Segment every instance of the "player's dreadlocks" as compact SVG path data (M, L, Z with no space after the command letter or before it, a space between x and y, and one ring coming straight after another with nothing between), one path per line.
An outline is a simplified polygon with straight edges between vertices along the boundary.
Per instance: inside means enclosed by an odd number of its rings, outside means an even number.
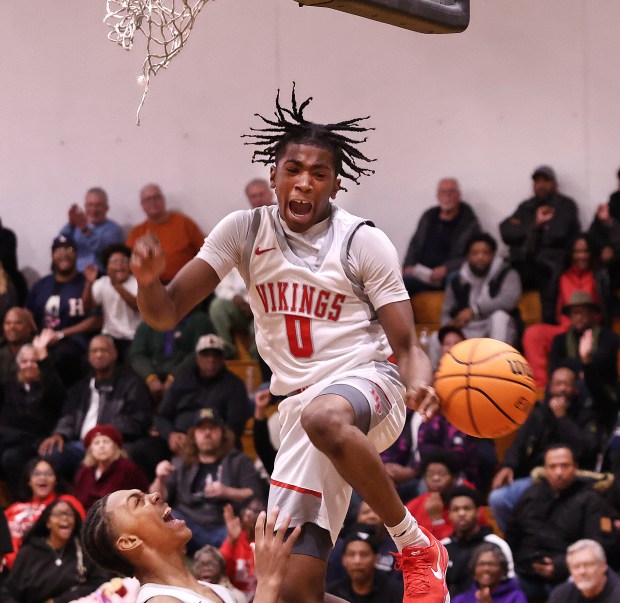
M357 140L344 135L339 132L366 132L374 129L361 126L360 122L369 118L369 116L350 119L336 123L323 125L307 121L302 113L312 100L311 96L298 106L295 91L295 83L293 83L292 96L292 109L283 108L280 103L280 89L277 94L276 103L275 120L256 114L269 127L249 129L255 133L242 135L255 140L244 144L263 147L254 151L251 161L268 165L277 163L289 143L306 144L325 148L333 154L336 174L353 181L358 185L360 176L373 174L374 170L358 166L356 160L371 162L376 159L369 159L354 146L367 141L366 137Z

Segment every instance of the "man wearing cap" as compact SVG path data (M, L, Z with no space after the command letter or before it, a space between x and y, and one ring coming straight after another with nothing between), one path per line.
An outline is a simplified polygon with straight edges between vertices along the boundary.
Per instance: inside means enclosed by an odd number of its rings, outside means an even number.
M188 554L192 554L207 543L219 547L228 535L223 512L225 504L230 503L237 514L244 502L254 496L262 498L263 488L260 477L254 467L252 459L234 448L234 435L225 425L220 413L215 408L202 408L194 413L182 455L175 456L171 462L166 460L159 463L156 469L156 477L150 488L150 492L159 492L173 510L174 517L184 520L192 532L192 537L187 546Z
M556 283L562 270L570 243L578 233L580 229L577 206L574 200L559 193L555 172L550 166L542 165L535 169L532 175L534 196L520 203L515 212L500 224L501 239L510 247L510 259L521 278L524 291L539 290L541 294L544 322L554 323L554 299Z
M377 553L377 546L375 537L371 526L358 526L345 538L342 561L347 577L327 585L326 592L353 603L401 603L403 596L403 588L402 584L385 572L377 571L375 565Z
M225 341L213 333L200 336L195 347L194 362L179 372L174 382L166 393L155 418L155 424L160 434L166 441L174 454L180 453L188 430L192 425L196 412L203 408L217 409L224 422L234 432L238 444L251 411L245 385L242 380L226 368L224 357Z
M618 411L618 394L617 390L618 374L618 366L617 361L620 338L616 333L599 324L597 317L602 310L589 293L582 291L575 291L561 311L570 319L570 327L564 332L554 337L549 358L549 364L551 368L568 361L574 363L583 376L583 380L592 398L592 402L601 431L607 440L613 433Z
M573 365L557 366L552 372L544 399L537 403L523 425L518 430L515 439L506 452L502 463L492 482L492 490L489 495L489 504L500 529L505 532L510 514L523 493L532 482L530 472L535 468L543 464L545 449L552 443L562 443L568 445L573 451L575 459L584 469L593 469L599 447L599 438L595 416L585 391L579 388L578 376Z
M84 202L84 210L75 203L71 206L68 212L68 222L62 229L59 234L63 236L73 238L76 244L77 262L77 269L82 272L88 264L95 264L101 274L105 271L105 266L102 262L100 255L104 248L113 244L119 244L124 242L124 234L120 225L106 217L109 208L107 192L101 187L93 187L86 192Z
M91 372L69 390L65 406L52 434L42 442L39 448L39 454L48 458L65 478L71 480L84 456L84 445L82 440L91 429L99 424L110 424L118 430L126 443L125 448L131 457L134 444L141 439L146 437L151 423L150 410L150 401L146 387L142 381L130 368L116 365L117 353L112 339L106 335L98 335L91 340L88 351L88 360ZM144 465L142 459L133 458L140 465ZM161 457L154 460L153 467ZM149 467L143 467L147 473Z
M83 375L84 359L90 336L101 329L102 319L100 312L86 313L81 297L86 278L76 268L76 244L72 238L60 235L54 239L52 246L52 273L42 278L34 284L27 297L26 306L32 313L38 329L49 328L55 330L55 337L50 343L50 354L65 385L70 386Z

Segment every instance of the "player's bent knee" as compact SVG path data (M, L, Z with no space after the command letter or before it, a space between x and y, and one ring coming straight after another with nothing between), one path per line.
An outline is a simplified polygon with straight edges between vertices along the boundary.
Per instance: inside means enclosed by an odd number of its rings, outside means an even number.
M302 412L301 419L301 423L309 438L316 447L323 451L327 448L336 450L340 447L344 445L345 437L344 428L350 425L348 421L338 413L326 408L313 408L309 406Z

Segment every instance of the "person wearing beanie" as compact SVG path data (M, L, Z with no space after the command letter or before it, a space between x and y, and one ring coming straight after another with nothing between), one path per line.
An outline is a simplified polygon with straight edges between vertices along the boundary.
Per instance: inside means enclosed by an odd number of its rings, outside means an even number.
M127 454L123 449L123 439L121 434L112 424L97 425L86 434L83 441L86 452L83 464L76 477L75 484L75 495L87 511L100 498L117 490L137 488L143 490L148 489L148 481L143 471L134 462L127 458Z

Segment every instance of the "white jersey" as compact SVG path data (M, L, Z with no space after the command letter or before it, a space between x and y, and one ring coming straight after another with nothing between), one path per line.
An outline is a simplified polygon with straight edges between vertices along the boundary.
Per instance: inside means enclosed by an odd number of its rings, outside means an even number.
M148 583L141 586L135 603L145 603L155 596L167 596L177 598L183 603L207 603L208 600L202 595L192 590L180 587L156 584L152 583ZM225 603L237 603L229 590L221 586L200 581L201 585L206 586Z
M283 396L336 374L359 368L372 368L375 362L385 362L392 353L374 309L391 302L409 300L400 275L400 266L395 249L384 234L361 219L332 204L331 216L302 235L290 232L280 218L277 205L231 214L212 231L198 255L212 266L221 278L236 265L247 286L249 302L255 319L256 341L259 353L273 371L271 392Z

